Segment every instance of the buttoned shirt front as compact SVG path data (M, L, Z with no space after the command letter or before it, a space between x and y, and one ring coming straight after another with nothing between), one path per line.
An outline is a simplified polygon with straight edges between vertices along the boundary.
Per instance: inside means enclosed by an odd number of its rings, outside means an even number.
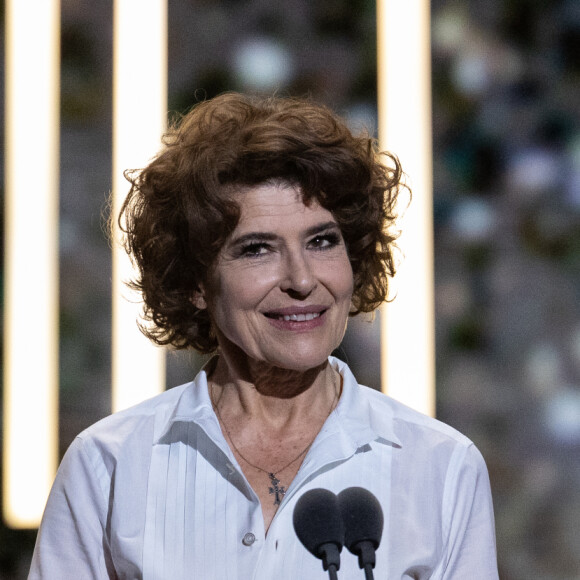
M176 388L132 408L105 418L79 435L65 454L52 489L38 536L29 579L81 580L85 579L206 580L283 580L328 578L320 562L303 547L293 530L292 515L298 498L312 488L325 488L337 493L350 486L365 487L379 499L384 515L383 537L376 555L375 579L497 580L493 515L488 476L483 459L471 442L449 426L420 414L371 389L359 385L346 365L331 357L332 364L343 376L343 391L336 409L330 414L287 491L266 535L259 500L247 481L224 438L210 401L205 371L201 371L193 382ZM339 579L365 578L355 555L342 551Z

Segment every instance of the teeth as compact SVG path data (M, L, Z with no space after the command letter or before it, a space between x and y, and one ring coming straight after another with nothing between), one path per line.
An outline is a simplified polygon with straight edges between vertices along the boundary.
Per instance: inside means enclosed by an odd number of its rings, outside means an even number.
M320 313L309 313L307 314L299 314L285 315L280 318L286 321L307 321L312 320L320 316Z

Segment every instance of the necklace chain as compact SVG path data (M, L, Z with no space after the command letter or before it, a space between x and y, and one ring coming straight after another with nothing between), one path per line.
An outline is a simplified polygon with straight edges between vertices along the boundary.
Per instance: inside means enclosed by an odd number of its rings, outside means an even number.
M269 487L269 493L275 495L274 505L279 505L281 501L281 497L287 492L283 486L279 486L280 481L276 476L281 473L293 464L309 450L317 436L318 432L303 450L288 463L275 471L271 471L263 468L249 461L240 451L236 445L227 427L220 414L218 406L221 399L221 394L218 400L214 403L213 389L214 383L212 382L210 388L210 398L212 406L234 449L241 458L250 466L262 472L267 474L270 479L271 487ZM338 390L335 386L334 390L335 392L327 417L331 414L334 409L338 396Z

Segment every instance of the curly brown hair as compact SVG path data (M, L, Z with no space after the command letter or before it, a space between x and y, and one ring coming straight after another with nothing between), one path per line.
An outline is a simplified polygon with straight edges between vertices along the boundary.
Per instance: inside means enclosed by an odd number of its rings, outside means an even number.
M374 311L387 297L389 276L394 276L395 201L401 185L402 171L397 158L388 153L380 153L376 141L368 134L355 136L340 117L327 108L307 100L276 97L265 98L228 93L198 104L165 134L163 149L146 168L124 172L132 186L119 214L118 222L124 234L124 244L138 270L138 276L130 285L141 292L144 300L144 319L154 324L141 330L157 344L170 344L177 348L192 347L203 353L210 353L218 347L208 311L195 306L191 298L204 282L223 245L238 223L240 210L235 197L243 188L275 180L299 186L305 204L314 199L334 216L342 232L353 271L354 283L351 314Z

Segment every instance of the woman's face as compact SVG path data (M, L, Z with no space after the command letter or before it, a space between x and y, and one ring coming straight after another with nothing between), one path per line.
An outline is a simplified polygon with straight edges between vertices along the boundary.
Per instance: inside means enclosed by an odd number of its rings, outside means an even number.
M281 183L256 186L239 192L241 214L239 223L225 244L203 292L203 297L211 315L222 351L230 353L281 368L304 371L322 364L342 340L350 307L353 288L353 275L346 248L338 225L332 214L313 201L308 207L303 203L299 188Z

